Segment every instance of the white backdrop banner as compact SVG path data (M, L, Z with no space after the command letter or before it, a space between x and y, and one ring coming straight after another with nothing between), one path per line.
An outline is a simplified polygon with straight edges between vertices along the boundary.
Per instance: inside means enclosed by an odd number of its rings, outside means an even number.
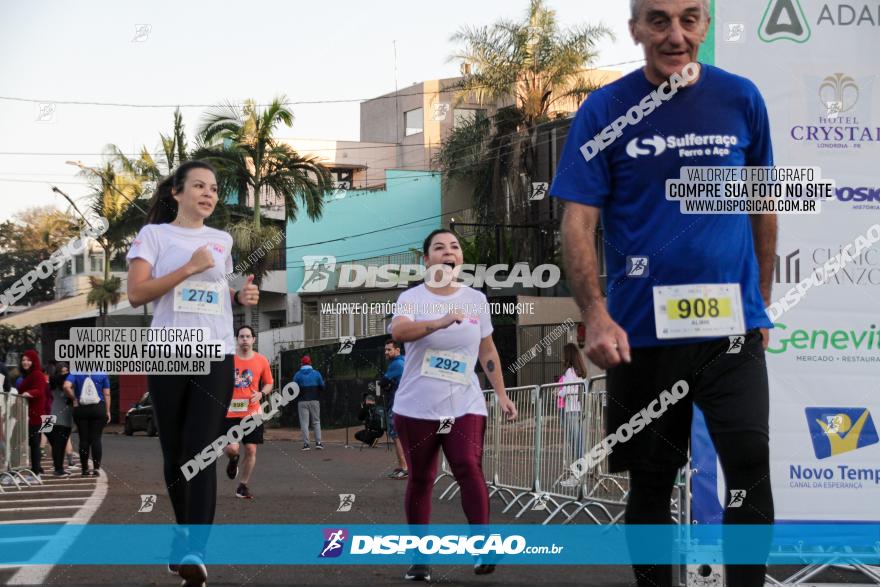
M880 4L876 2L797 0L715 0L715 65L754 81L764 97L769 111L776 165L820 166L822 177L836 180L836 199L824 202L819 215L780 215L773 300L778 300L842 250L871 234L871 227L880 223L880 72ZM777 318L767 355L771 397L771 475L777 520L880 521L880 311L880 242L873 242L821 285L812 284L796 304ZM694 516L697 523L719 522L724 492L723 479L715 483L716 460L707 436L694 432L694 466L698 469L694 487Z

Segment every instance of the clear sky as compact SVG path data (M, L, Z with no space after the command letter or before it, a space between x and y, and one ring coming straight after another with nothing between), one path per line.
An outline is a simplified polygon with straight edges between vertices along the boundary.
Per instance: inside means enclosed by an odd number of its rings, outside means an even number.
M0 221L29 206L52 204L66 210L65 202L49 190L51 182L77 199L89 191L66 160L80 160L88 165L99 165L105 144L114 143L131 154L143 145L158 151L158 132L170 132L173 108L137 108L53 103L67 101L176 105L181 104L209 105L252 98L262 104L283 93L292 101L351 100L326 104L293 104L294 126L278 133L283 137L359 140L359 101L394 90L395 83L394 40L397 47L397 78L400 89L422 80L458 76L458 64L446 61L455 48L448 39L462 25L486 25L501 18L520 19L527 8L527 0L449 0L442 2L387 0L366 1L230 0L152 0L144 2L112 0L0 0L0 96L48 102L0 100ZM617 40L601 44L598 67L637 60L644 55L627 34L628 0L548 0L563 26L604 23L615 31ZM191 138L206 107L182 108L188 134ZM640 66L638 62L612 67L626 72Z

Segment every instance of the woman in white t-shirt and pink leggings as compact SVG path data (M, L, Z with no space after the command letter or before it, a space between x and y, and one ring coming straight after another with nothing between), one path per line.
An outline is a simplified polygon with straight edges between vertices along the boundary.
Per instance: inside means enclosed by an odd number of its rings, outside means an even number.
M432 492L437 470L439 453L442 448L461 491L462 506L470 525L484 525L489 523L489 499L482 469L482 457L487 418L486 403L474 370L478 360L496 393L499 406L509 421L517 417L516 407L506 394L499 357L491 335L493 330L484 293L455 282L455 275L463 263L462 249L454 232L438 228L426 238L423 249L425 264L428 268L424 283L402 293L399 297L391 328L393 340L405 343L406 362L394 403L394 423L404 450L409 472L405 498L405 511L408 524L426 524L430 522ZM411 580L430 580L429 567L418 564L411 567L404 578ZM479 564L474 568L477 574L491 573L495 565Z
M184 578L186 585L201 585L206 581L207 571L203 562L208 530L214 519L216 496L215 462L187 481L180 467L218 438L233 393L235 340L233 329L232 304L255 305L259 297L258 288L249 279L240 291L228 287L226 276L232 272L232 238L228 233L204 225L218 203L218 186L214 170L206 163L194 160L181 165L157 187L145 225L134 240L129 251L128 298L133 308L153 301L152 328L208 328L211 340L223 341L225 357L222 361L212 361L207 375L167 374L148 374L148 382L163 455L165 480L177 523L188 526L189 532L178 532L172 550L172 560L169 569Z

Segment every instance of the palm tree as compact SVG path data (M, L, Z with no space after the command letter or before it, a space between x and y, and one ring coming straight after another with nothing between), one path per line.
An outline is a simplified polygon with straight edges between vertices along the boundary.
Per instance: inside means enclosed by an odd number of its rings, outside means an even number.
M448 179L455 181L466 180L473 186L475 216L479 223L497 222L507 224L515 220L525 220L528 207L527 193L535 173L538 126L552 119L561 102L578 103L596 88L584 73L598 56L597 43L606 38L613 38L612 31L603 25L584 25L561 30L554 10L547 7L544 0L530 0L529 7L521 21L501 20L490 26L476 27L464 26L452 36L451 41L462 46L449 58L468 64L467 72L455 86L459 102L469 95L484 103L508 104L489 117L478 117L469 123L456 128L445 138L436 160Z
M100 167L94 168L81 165L80 175L88 180L92 187L92 191L87 197L87 213L82 214L85 219L103 217L107 223L105 232L94 238L104 252L103 278L90 278L92 289L87 299L87 303L98 306L102 324L106 325L106 318L110 305L117 305L121 296L121 279L109 276L111 261L115 255L126 247L131 238L141 226L143 219L143 212L136 202L144 194L144 183L141 177L135 174L119 170L114 160L108 160Z
M449 60L457 60L471 65L470 72L457 84L461 94L474 93L480 101L511 99L521 114L524 128L532 128L537 124L547 120L554 104L565 99L583 100L595 88L583 75L584 69L599 56L595 46L605 37L613 39L613 33L604 25L584 25L561 31L554 11L546 6L544 0L530 0L530 5L524 19L520 21L501 20L490 27L463 27L450 38L452 42L464 44L464 48L451 56Z
M161 151L156 155L152 154L146 146L141 147L140 155L136 158L129 158L118 146L111 144L105 148L118 169L145 182L145 196L150 196L155 183L171 173L177 166L189 159L187 151L188 147L183 120L178 108L174 113L172 133L168 135L159 132Z
M279 97L264 109L259 109L253 100L246 101L241 109L231 104L219 107L207 116L199 133L200 148L194 155L213 164L228 185L237 189L240 204L245 204L249 196L253 194L253 222L256 232L260 231L262 221L260 211L263 197L272 194L283 199L287 220L296 220L300 201L305 206L308 217L314 221L321 217L324 197L331 184L330 172L313 156L301 156L287 144L278 142L273 135L279 125L292 126L293 114L285 105L286 97Z
M278 142L273 136L280 125L291 127L294 116L285 104L286 98L281 96L262 110L253 100L248 100L239 108L232 104L220 106L206 116L198 135L199 145L192 157L210 162L217 170L221 194L237 193L239 206L246 206L249 198L253 197L253 214L240 215L240 219L226 228L233 237L234 247L240 259L246 259L277 234L278 227L264 226L261 211L262 200L271 195L283 200L286 221L296 221L302 203L310 220L317 220L322 214L325 194L331 185L330 172L313 156L302 156L287 144ZM246 270L255 276L255 283L259 284L268 267L268 257L262 256ZM247 322L251 320L251 307L247 307L245 311Z

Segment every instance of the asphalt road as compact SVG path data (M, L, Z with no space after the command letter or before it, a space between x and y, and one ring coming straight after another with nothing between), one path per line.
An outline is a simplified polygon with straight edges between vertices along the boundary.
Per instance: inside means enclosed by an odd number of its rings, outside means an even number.
M396 458L382 446L372 449L344 448L344 436L337 431L325 433L326 450L302 452L298 431L272 430L268 442L259 448L257 467L251 485L255 500L239 500L233 495L237 482L225 478L225 458L217 469L219 489L216 524L399 524L404 522L402 507L405 482L386 479L385 475L396 465ZM69 507L57 510L2 511L2 499L23 499L7 493L0 496L0 524L5 520L77 518L81 523L130 524L173 524L172 510L163 485L158 439L137 435L129 437L111 432L104 437L104 477L84 482L79 478L47 482L48 487L33 489L46 492L30 498L67 500L49 504ZM411 585L402 579L406 566L277 566L213 565L209 567L209 585ZM507 586L520 585L592 585L615 586L634 585L630 569L623 567L571 566L499 566L494 575L475 577L470 566L433 566L432 583L451 585ZM102 566L68 565L42 569L22 568L0 569L0 581L21 584L29 580L46 585L179 585L181 580L160 566ZM450 501L435 499L446 484L441 483L436 490L432 520L437 523L465 524L458 497ZM544 517L529 513L521 521L501 512L502 501L492 499L492 524L540 523ZM356 494L355 505L350 512L337 512L340 492ZM157 502L151 513L138 513L142 494L156 494ZM843 571L835 571L829 582L847 582Z

